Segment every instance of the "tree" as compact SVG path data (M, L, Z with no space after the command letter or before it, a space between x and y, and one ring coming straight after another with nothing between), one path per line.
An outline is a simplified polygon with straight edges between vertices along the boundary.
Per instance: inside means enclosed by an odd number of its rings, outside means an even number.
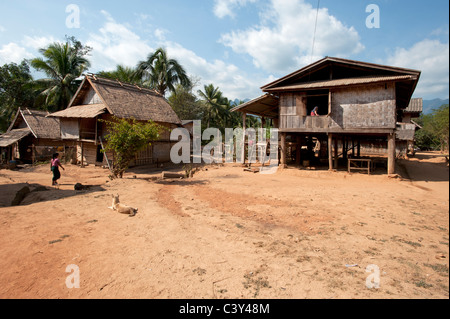
M45 103L48 110L53 111L57 111L67 107L78 87L80 81L76 80L90 67L90 63L86 57L92 49L88 46L84 46L73 37L67 37L65 43L54 43L45 48L38 50L45 58L36 58L31 61L32 67L39 71L43 71L48 77L47 79L42 79L35 81L41 88L41 94L46 97Z
M114 154L114 159L113 178L122 178L124 173L128 168L130 163L135 157L136 153L152 143L154 141L158 139L163 129L164 128L151 121L145 123L132 120L113 118L113 121L102 121L106 123L108 133L106 139L105 151L112 151Z
M206 110L204 116L207 122L207 128L209 128L212 123L216 124L220 124L221 120L223 122L229 115L228 107L229 105L228 99L224 97L222 93L218 87L214 87L213 83L208 85L204 85L204 91L198 90L198 93L201 99L205 106Z
M171 106L181 120L197 120L202 119L205 110L204 106L192 92L192 87L186 88L178 84L175 89L169 97L168 101Z
M10 123L17 111L19 107L26 108L33 108L35 95L33 92L33 81L28 62L24 59L19 65L14 63L6 64L0 67L0 131L6 131Z
M426 114L421 116L418 120L418 124L423 128L416 133L416 145L423 149L439 149L443 151L449 147L449 105L445 104L438 108L433 110L431 114Z
M154 89L162 95L165 96L167 90L174 92L176 84L180 84L187 89L191 86L191 82L184 68L174 59L169 59L166 51L162 48L158 48L155 52L150 54L146 60L138 63L136 72L136 76L143 81L144 86Z
M98 76L109 79L113 80L117 80L121 82L139 85L142 85L142 81L136 76L136 69L129 67L121 65L117 65L116 70L112 71L102 71L97 73Z

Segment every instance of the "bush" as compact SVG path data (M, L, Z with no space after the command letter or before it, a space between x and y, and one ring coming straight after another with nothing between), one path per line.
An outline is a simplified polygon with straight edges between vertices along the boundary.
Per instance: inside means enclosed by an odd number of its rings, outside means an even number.
M133 119L129 120L114 118L113 121L105 121L107 128L105 151L112 151L114 154L114 159L113 178L122 178L124 173L128 168L130 163L135 157L136 153L152 143L152 142L160 138L160 134L164 128L151 121L145 122L139 122Z

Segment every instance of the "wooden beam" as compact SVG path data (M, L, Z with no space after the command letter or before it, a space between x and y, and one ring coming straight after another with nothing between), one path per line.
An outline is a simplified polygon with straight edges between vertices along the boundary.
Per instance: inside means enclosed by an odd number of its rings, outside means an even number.
M395 172L395 159L396 149L395 138L395 134L391 134L389 135L388 136L388 174L394 174Z
M280 164L281 168L285 168L286 166L286 133L281 133L281 153Z
M333 170L333 146L332 148L333 140L333 134L328 134L328 150L329 166L329 170Z
M246 132L246 122L247 114L245 113L243 113L243 131L242 150L241 157L242 163L246 164L245 163L245 150Z
M297 147L296 150L296 165L300 165L301 163L301 155L302 139L300 135L299 134L296 138Z
M328 96L328 115L326 116L330 116L332 112L332 94L330 89Z

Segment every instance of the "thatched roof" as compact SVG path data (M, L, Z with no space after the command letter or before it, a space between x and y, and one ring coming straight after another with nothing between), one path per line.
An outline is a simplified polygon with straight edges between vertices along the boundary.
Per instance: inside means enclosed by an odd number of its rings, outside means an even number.
M94 75L86 75L84 80L67 109L84 104L86 94L93 88L109 113L120 118L132 118L144 121L151 120L155 122L168 123L181 125L181 121L165 98L154 90L139 87L135 85L123 83L118 81L101 78Z
M16 129L11 130L4 134L0 135L0 147L7 147L17 142L23 138L31 134L31 130L27 127L26 128Z
M106 108L104 104L92 104L89 105L74 106L64 110L50 114L49 117L70 118L94 118L101 114L106 113Z
M22 110L20 107L13 122L7 132L8 133L14 129L28 127L31 132L36 138L51 139L60 140L60 122L58 118L54 118L46 117L50 114L45 111L32 110L26 109Z

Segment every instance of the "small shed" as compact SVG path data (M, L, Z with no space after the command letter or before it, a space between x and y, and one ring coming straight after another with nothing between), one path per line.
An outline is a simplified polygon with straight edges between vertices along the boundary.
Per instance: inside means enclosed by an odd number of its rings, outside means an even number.
M50 114L45 111L25 109L19 108L13 121L5 134L0 135L0 140L1 158L2 162L7 162L13 160L17 160L24 163L33 163L37 161L45 161L51 158L52 154L59 151L64 154L65 148L65 144L61 141L60 134L60 124L59 119L46 117Z

